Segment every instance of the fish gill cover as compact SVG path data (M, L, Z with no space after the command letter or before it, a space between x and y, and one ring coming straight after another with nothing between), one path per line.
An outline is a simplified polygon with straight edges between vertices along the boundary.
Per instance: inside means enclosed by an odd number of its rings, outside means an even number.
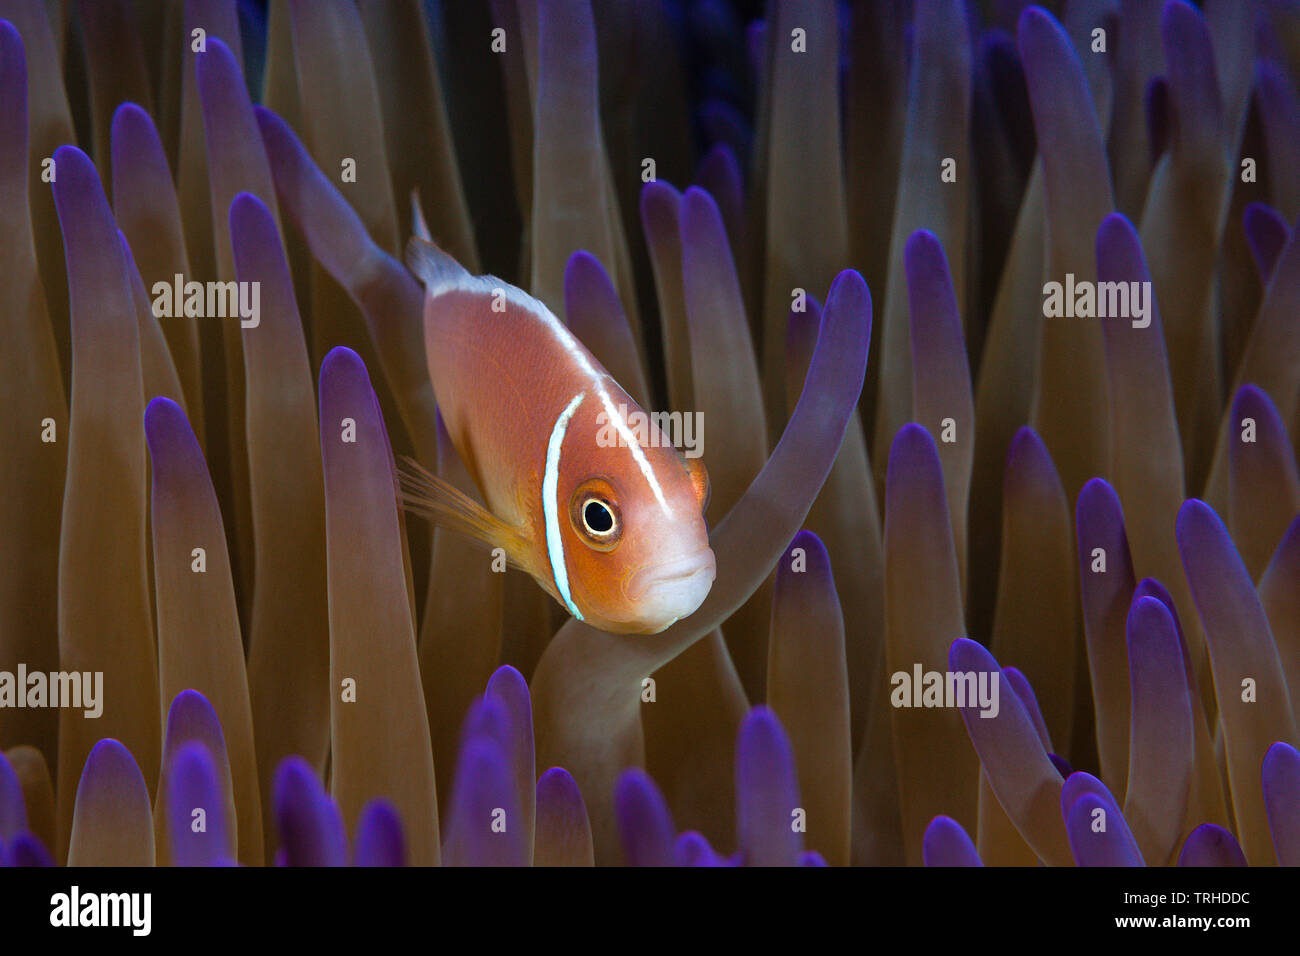
M0 861L11 865L568 866L1300 865L1300 232L1300 6L1283 0L988 2L502 0L426 4L385 0L0 0Z

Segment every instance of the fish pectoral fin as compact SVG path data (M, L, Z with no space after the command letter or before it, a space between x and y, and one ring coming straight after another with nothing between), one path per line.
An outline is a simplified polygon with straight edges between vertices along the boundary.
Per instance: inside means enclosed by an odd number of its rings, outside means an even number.
M509 564L532 573L527 561L528 548L525 535L517 528L503 521L451 483L429 471L413 459L404 456L398 469L401 502L407 511L426 518L437 525L462 534L491 548L502 548Z

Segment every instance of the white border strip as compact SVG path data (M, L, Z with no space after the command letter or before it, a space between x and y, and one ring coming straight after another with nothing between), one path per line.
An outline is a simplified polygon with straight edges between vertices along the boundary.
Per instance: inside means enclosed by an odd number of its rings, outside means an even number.
M574 396L556 420L549 438L542 487L542 503L545 521L547 550L555 585L560 596L570 612L577 620L582 621L583 617L571 596L559 523L558 474L561 449L568 425L577 409L585 397L585 391Z

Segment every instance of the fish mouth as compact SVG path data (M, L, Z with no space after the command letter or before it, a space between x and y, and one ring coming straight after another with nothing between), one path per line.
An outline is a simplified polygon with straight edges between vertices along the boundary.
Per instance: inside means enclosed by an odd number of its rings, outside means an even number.
M709 547L700 551L662 563L644 567L635 572L628 581L626 589L627 596L634 601L641 601L653 591L665 588L678 588L700 578L699 584L712 584L716 574L716 562L714 554ZM702 579L707 575L707 583Z

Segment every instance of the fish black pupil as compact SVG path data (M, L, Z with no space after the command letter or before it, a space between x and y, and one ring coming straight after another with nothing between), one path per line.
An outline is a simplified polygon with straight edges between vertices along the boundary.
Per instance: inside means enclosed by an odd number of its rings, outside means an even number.
M590 531L596 534L607 534L613 529L614 523L612 512L604 503L592 500L585 504L583 514L585 523Z

